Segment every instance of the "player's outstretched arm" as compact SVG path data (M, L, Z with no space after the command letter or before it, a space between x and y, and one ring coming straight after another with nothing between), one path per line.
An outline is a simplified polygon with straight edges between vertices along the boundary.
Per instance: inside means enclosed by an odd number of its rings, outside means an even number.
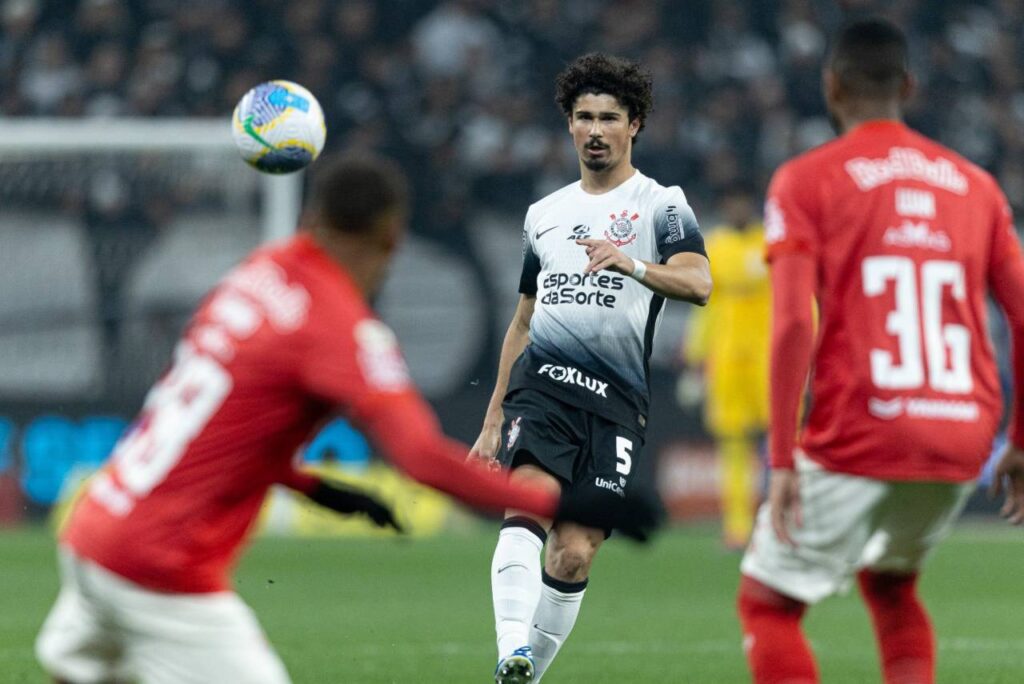
M371 407L364 407L353 419L383 455L411 478L446 493L475 508L491 511L515 508L549 518L553 517L557 507L557 494L510 480L504 471L494 471L476 460L467 460L468 449L463 445L446 437L441 431L433 412L423 399L410 390L376 402Z
M495 463L503 420L502 402L507 390L512 365L523 352L529 341L529 329L536 301L536 296L522 294L505 336L501 351L496 381L487 409L480 434L470 451L470 457L479 459L489 464Z
M712 289L712 284L709 261L704 255L693 252L681 252L670 257L665 264L655 264L632 259L607 239L578 239L575 244L584 247L589 261L583 273L591 273L608 270L632 277L656 293L669 299L685 301L703 306L708 302Z
M314 474L293 469L282 478L281 483L302 494L319 505L345 515L364 514L378 527L391 527L401 534L405 529L397 521L390 507L371 496L349 485L330 481Z

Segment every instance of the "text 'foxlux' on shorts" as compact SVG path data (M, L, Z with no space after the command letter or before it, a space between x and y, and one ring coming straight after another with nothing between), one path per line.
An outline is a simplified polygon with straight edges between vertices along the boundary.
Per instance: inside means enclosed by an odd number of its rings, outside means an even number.
M609 383L585 376L579 369L572 367L560 366L549 364L543 364L538 371L538 375L546 375L555 381L565 384L570 384L579 386L589 390L599 396L607 398L606 391Z

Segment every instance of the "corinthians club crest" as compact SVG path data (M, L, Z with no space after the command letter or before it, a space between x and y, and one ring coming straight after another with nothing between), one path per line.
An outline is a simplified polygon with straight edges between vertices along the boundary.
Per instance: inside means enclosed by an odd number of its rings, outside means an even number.
M510 451L517 440L520 430L521 416L518 416L511 421L508 431L508 437L506 450Z
M612 223L603 235L618 248L633 243L638 237L635 231L632 222L640 217L636 212L629 216L628 210L623 210L620 215L611 214Z

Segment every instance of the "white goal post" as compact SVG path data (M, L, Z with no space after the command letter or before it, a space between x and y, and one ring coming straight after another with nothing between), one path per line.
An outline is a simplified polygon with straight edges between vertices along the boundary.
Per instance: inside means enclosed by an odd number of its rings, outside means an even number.
M228 117L220 118L14 118L6 119L0 131L0 160L82 152L201 152L236 153ZM260 211L261 233L265 241L284 237L292 233L300 213L302 196L302 172L278 176L259 173L238 158L238 173L259 176L261 203Z
M284 176L265 175L246 165L236 150L228 117L210 118L9 118L0 129L0 413L31 404L48 405L55 401L76 402L81 406L133 404L161 369L189 314L214 284L258 244L293 234L301 211L302 172Z

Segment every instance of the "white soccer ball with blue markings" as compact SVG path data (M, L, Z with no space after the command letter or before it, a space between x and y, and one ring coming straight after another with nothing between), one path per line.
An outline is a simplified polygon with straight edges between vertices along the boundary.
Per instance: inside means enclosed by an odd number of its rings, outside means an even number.
M274 80L257 85L243 96L234 110L233 119L233 133L236 144L244 160L262 172L277 174L289 173L302 169L316 159L322 150L325 142L326 130L323 112L316 98L302 86L285 80Z

